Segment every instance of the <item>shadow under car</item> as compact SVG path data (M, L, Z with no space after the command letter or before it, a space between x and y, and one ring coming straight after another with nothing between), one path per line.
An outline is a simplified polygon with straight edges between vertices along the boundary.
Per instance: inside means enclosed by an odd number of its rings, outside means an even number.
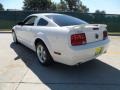
M52 90L81 90L79 89L86 90L120 90L120 71L117 69L96 59L82 64L78 66L69 66L58 63L56 63L48 67L44 67L38 62L36 54L31 50L20 44L11 43L10 47L15 51L18 56L14 58L16 59L15 60L21 59L32 72L46 85Z

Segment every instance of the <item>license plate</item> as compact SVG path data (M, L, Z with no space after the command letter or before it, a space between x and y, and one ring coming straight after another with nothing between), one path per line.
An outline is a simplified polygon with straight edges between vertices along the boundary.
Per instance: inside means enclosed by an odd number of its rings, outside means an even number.
M95 48L95 55L98 55L102 53L102 47L99 47Z

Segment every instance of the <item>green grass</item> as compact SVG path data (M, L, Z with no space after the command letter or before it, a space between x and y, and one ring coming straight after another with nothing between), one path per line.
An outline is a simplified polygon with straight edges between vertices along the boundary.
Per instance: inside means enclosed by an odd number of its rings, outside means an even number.
M16 22L12 20L0 20L0 28L2 29L6 28L4 29L9 29L13 27L14 26Z

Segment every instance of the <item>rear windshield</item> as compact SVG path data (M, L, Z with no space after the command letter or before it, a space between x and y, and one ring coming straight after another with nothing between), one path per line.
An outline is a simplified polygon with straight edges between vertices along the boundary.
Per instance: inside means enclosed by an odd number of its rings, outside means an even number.
M48 16L48 18L53 20L54 22L60 26L68 26L75 25L86 24L88 23L82 20L71 16L65 15L46 15L47 18Z

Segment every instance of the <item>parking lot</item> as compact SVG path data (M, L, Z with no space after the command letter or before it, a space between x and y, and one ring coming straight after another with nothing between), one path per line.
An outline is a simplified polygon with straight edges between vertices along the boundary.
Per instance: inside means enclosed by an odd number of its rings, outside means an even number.
M0 36L0 90L120 90L120 36L110 36L110 40L111 40L109 48L107 53L101 56L95 60L90 61L86 63L82 64L78 66L69 66L56 63L53 65L48 67L44 67L40 65L34 52L24 46L20 44L16 44L12 42L12 37L10 33L1 33Z

